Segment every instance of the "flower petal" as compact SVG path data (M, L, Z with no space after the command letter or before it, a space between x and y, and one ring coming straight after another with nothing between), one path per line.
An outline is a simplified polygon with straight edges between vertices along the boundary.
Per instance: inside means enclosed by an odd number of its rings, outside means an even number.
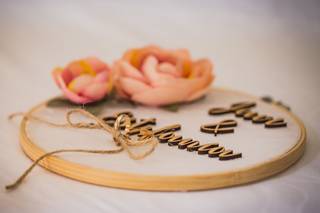
M80 96L75 93L71 91L66 87L65 83L62 78L61 76L57 76L59 77L57 78L59 86L62 90L65 96L71 101L75 103L84 104L91 102L92 100L86 97L84 97Z
M109 73L107 71L103 71L99 73L94 77L94 82L99 83L107 82L109 78Z
M98 73L99 72L103 71L104 70L109 70L109 68L106 63L105 63L99 59L95 57L87 57L84 61L89 64L94 71Z
M73 79L68 85L68 89L74 92L79 94L80 93L90 84L92 83L94 79L95 78L90 75L86 74L83 74Z
M65 83L68 84L71 82L73 77L72 76L72 75L68 70L64 69L61 74L62 77Z
M193 64L192 68L192 72L190 76L191 78L196 77L207 76L211 76L211 78L214 78L214 76L212 72L213 68L213 66L211 62L207 59L200 59L202 60L195 61Z
M163 73L169 74L175 77L182 77L181 72L179 72L175 66L170 63L166 62L165 62L158 64L158 70Z
M62 68L56 68L54 71L53 69L52 76L58 86L58 81L57 77L60 75L65 83L66 84L67 84L71 81L73 77L71 73L67 70Z
M95 101L102 99L108 92L108 85L105 83L92 83L86 87L82 93L82 95L86 97Z
M118 62L122 73L124 76L136 79L142 81L144 81L145 82L146 80L142 73L133 66L127 62L125 61L120 61Z
M135 93L140 93L147 90L151 89L151 87L146 84L142 82L131 78L123 77L118 81L120 81L120 85L124 92L130 95L137 94Z
M78 62L80 61L74 61L70 63L66 68L68 71L69 72L72 74L73 78L77 77L83 73L84 71L84 70L80 63Z
M186 98L187 93L185 91L181 90L177 90L176 88L172 87L157 87L159 88L154 88L140 93L134 94L131 99L136 102L147 105L152 106L157 106L166 105L170 104L184 101Z
M157 71L158 61L154 56L148 56L145 60L142 66L142 70L145 75L149 81L149 82L153 87L169 84L175 80L176 78L171 75L162 73L160 73Z

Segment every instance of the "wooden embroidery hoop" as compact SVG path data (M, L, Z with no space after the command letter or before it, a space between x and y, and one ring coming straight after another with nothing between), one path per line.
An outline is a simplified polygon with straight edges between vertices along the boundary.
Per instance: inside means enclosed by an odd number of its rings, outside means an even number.
M253 166L227 172L212 173L197 175L177 175L173 176L145 175L121 172L117 172L110 170L95 168L65 160L59 157L52 156L44 159L39 163L43 168L60 175L83 182L103 186L118 188L137 190L156 191L184 191L205 190L239 185L261 180L276 174L286 169L297 161L303 154L306 142L306 131L304 126L300 119L291 112L285 110L280 107L275 105L290 116L296 122L300 129L300 137L294 146L287 152L270 160ZM27 156L34 161L41 156L46 153L42 148L31 142L27 135L26 126L28 118L24 117L20 125L20 145ZM46 104L46 101L32 108L28 113L31 113ZM231 91L243 95L244 93L236 91ZM245 94L248 97L253 98L251 95Z

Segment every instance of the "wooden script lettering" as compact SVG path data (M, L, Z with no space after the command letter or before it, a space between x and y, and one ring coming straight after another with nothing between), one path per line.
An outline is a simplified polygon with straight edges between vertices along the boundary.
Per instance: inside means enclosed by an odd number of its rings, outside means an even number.
M255 124L264 124L265 128L273 128L286 127L287 123L281 118L274 118L270 116L266 115L260 115L256 112L251 111L251 108L255 107L257 103L251 102L241 102L233 104L228 108L225 108L217 107L209 109L208 114L211 115L220 115L230 113L234 113L236 117L241 117L245 120L250 120Z
M131 135L136 135L140 139L147 137L141 133L144 129L152 130L154 135L160 143L166 143L170 146L176 146L182 150L186 150L190 152L196 152L200 155L206 155L211 158L217 157L220 160L228 160L242 157L242 153L235 153L231 150L227 150L223 147L222 147L217 143L212 143L202 144L198 141L190 138L184 138L180 135L176 135L176 131L181 130L181 124L176 124L170 125L153 130L152 126L156 125L156 118L142 119L138 122L132 113L127 111L125 112L119 112L112 116L104 117L103 119L105 123L113 127L116 120L119 115L124 114L128 115L130 118L131 124L128 128L124 122L120 124L121 129L125 130L126 134ZM233 127L237 126L237 122L233 120L226 120L216 124L209 124L203 126L203 131L215 134L215 135L220 134L226 133L233 132Z
M196 152L200 155L207 155L212 158L216 157L220 160L229 160L243 157L242 156L242 153L234 153L233 150L225 150L225 148L221 146L217 143L200 144L200 142L191 138L184 138L180 135L176 135L174 131L180 130L181 126L178 124L173 124L175 125L168 126L155 130L154 131L155 136L158 138L160 143L166 143L170 146L176 146L182 150L186 150L190 152ZM236 123L232 122L228 123L229 121L224 124L229 127L236 126ZM215 126L209 131L215 132L216 126ZM219 126L217 131L216 129L216 134L219 134ZM222 129L225 127L220 125ZM220 129L220 131L226 131L221 129Z

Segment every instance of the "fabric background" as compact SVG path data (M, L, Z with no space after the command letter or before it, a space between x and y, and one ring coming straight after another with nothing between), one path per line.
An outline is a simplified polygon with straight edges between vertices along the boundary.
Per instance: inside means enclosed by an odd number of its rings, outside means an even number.
M320 73L320 1L168 1L95 1L36 1L1 0L0 5L0 94L1 105L0 116L1 141L0 168L0 212L165 212L304 212L317 212L319 208L320 172L319 138L320 128L319 87ZM152 43L171 48L188 47L195 58L208 57L214 61L217 78L214 84L244 91L259 96L268 94L287 103L306 125L308 137L306 153L301 160L287 171L267 180L244 186L208 191L185 193L155 193L113 189L85 184L58 176L37 167L23 186L10 193L5 192L3 186L19 175L30 164L30 160L24 155L18 144L18 124L7 122L7 115L16 111L22 111L43 100L59 93L49 74L53 67L65 64L71 60L91 55L95 55L109 62L119 57L128 47L136 47Z

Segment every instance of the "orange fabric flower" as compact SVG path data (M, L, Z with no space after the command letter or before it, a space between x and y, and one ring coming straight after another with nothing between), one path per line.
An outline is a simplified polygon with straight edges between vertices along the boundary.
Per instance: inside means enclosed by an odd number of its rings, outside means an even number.
M167 105L174 103L192 101L204 95L208 90L212 81L214 80L213 67L211 63L208 59L192 60L188 51L184 49L172 50L163 49L157 46L146 46L146 47L128 50L121 59L116 62L114 66L115 78L115 82L118 93L123 97L142 104L153 106Z

